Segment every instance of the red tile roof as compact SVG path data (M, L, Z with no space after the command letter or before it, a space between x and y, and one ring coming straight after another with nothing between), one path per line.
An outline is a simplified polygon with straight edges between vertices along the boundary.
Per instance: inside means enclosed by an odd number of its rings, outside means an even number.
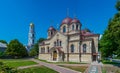
M50 26L48 30L48 31L51 30L57 30L52 26Z
M73 23L79 23L81 22L77 19L75 18L70 22Z

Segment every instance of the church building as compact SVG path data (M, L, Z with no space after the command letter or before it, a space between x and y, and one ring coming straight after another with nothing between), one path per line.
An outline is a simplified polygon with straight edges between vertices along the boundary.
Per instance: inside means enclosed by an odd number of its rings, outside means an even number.
M99 34L97 34L93 33L86 29L82 30L81 29L82 25L80 21L76 18L65 17L67 18L63 19L60 25L60 30L56 30L53 26L49 27L49 28L47 32L48 36L46 40L45 40L41 43L39 43L39 59L45 60L53 62L55 61L56 62L64 62L62 61L69 62L89 62L89 63L93 61L97 61L98 59L98 48Z

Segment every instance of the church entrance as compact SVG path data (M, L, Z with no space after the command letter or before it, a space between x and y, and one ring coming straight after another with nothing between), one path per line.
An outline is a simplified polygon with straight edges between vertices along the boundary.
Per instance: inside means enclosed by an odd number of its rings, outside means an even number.
M56 61L57 59L57 51L55 51L57 50L53 51L53 61Z

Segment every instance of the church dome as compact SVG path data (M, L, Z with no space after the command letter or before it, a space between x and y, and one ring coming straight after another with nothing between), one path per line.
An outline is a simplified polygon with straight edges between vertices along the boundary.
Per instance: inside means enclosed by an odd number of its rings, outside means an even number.
M73 23L79 23L81 22L77 19L75 18L70 22Z
M64 19L61 24L69 24L72 20L72 18L68 17Z
M52 26L50 26L48 30L48 31L51 30L49 31L53 30L57 30Z

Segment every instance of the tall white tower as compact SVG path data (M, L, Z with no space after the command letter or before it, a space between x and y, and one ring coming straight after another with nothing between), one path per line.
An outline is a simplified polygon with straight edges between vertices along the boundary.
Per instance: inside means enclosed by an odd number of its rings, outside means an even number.
M35 37L34 24L32 23L30 23L28 36L28 48L27 46L28 50L29 51L33 46L35 41Z

